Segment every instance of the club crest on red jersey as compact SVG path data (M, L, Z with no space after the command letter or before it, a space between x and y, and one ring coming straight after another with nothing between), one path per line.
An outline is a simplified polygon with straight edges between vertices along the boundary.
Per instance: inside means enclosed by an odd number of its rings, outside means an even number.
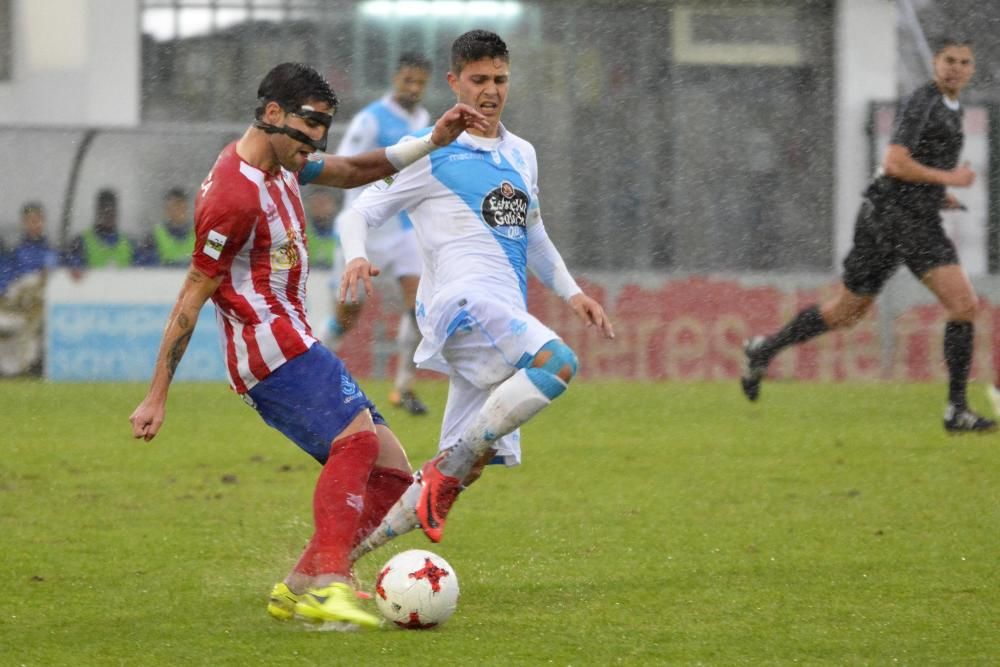
M272 270L289 270L300 264L300 257L296 242L299 237L295 229L288 229L288 239L281 245L273 249L270 254Z

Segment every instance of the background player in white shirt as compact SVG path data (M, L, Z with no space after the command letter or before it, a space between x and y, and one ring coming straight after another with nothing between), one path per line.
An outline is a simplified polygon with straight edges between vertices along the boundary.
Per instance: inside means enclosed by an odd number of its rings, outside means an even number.
M361 284L367 292L379 271L364 254L367 230L398 210L406 210L413 222L425 260L417 297L417 318L423 338L416 355L417 365L447 373L451 379L439 445L441 453L422 467L420 478L403 495L371 537L354 552L356 556L419 524L434 543L441 539L445 518L458 492L478 477L484 465L496 457L511 466L520 461L519 427L564 392L577 369L576 355L554 332L526 311L527 269L565 300L581 319L613 339L613 327L600 304L580 290L545 231L538 204L537 163L533 145L506 130L500 122L509 84L509 53L502 39L490 31L474 30L461 35L453 44L448 82L460 102L475 108L487 118L488 130L471 129L430 159L420 159L409 169L368 188L342 219L342 245L348 264L341 282L341 299L354 298Z
M413 391L415 368L413 357L420 339L414 313L416 293L422 266L420 252L411 222L405 213L398 213L372 231L368 238L367 249L371 261L399 282L403 304L397 336L397 369L389 402L415 415L426 415L427 407ZM402 138L426 127L429 122L429 114L421 104L431 70L431 62L419 54L410 52L401 55L392 84L392 91L368 105L353 117L337 149L337 155L348 156L396 144ZM328 345L335 350L340 337L355 325L363 302L344 302L337 299L334 308L335 315L328 328ZM343 253L339 247L335 250L334 275L339 277L344 269ZM362 193L363 187L345 192L344 210ZM333 288L335 296L340 286L335 282Z

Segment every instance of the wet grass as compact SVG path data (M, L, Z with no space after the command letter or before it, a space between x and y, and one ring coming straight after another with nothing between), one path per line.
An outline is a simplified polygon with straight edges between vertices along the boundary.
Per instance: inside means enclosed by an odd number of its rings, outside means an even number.
M7 587L0 623L0 665L468 665L749 664L994 665L1000 650L1000 436L948 438L940 427L943 386L767 384L760 405L746 404L733 384L579 383L524 431L527 463L517 470L494 469L460 500L438 551L456 567L463 590L458 611L445 627L429 632L382 631L347 635L306 632L300 624L273 622L263 610L266 593L291 565L310 530L310 498L317 467L224 388L210 383L175 386L164 432L152 444L131 441L126 418L145 390L140 385L56 385L6 381L0 384L0 577ZM417 463L434 451L438 417L413 418L387 412ZM365 581L392 552L429 543L413 533L358 565ZM424 388L437 416L443 404L445 385L433 382ZM364 383L376 399L385 395L386 384Z

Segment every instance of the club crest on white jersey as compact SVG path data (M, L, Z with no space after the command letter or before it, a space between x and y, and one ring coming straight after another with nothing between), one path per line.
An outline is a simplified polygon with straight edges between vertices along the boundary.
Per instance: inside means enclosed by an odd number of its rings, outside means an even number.
M526 231L526 225L529 206L529 198L526 192L518 189L510 182L505 180L496 188L487 193L483 200L480 212L484 221L490 226L495 233L509 239L517 240L524 238Z

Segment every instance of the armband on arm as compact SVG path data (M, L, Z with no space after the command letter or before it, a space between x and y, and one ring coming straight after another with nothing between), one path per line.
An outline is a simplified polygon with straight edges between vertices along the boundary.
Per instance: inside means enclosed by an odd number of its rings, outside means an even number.
M402 141L385 149L385 156L397 170L401 170L428 155L439 147L431 141L431 132L422 137Z
M344 212L341 216L339 222L341 246L344 254L345 264L356 258L368 259L366 253L365 246L367 235L367 222L362 214L352 208Z

